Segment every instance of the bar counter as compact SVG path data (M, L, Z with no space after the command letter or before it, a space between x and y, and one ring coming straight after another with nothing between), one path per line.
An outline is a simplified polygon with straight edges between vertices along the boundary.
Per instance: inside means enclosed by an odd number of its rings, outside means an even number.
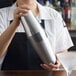
M8 70L6 71L0 71L0 76L67 76L66 72L62 70L63 71L54 71L50 72L52 71L40 70Z

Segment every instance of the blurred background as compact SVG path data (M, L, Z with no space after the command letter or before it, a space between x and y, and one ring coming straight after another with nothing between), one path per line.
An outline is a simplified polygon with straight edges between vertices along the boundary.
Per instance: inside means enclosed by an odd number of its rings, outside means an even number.
M69 49L70 50L76 50L76 0L37 0L39 3L45 6L47 6L51 8L53 8L59 12L63 18L66 24L68 29L73 41L75 46ZM0 8L7 7L11 6L16 0L0 0Z

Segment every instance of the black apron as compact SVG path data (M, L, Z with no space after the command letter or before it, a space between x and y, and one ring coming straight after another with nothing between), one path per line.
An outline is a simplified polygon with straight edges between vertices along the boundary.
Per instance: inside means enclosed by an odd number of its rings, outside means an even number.
M39 65L43 63L39 56L37 54L34 48L33 48L26 35L26 33L16 33L13 39L12 40L10 45L9 45L7 53L2 64L1 70L39 70L42 69L40 70L44 69ZM44 21L43 19L41 24L44 29Z

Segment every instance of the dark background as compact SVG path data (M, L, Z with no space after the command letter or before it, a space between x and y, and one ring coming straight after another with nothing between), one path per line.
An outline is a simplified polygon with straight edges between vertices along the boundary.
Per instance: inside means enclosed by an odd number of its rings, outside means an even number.
M17 0L0 0L0 8L7 7L9 6ZM38 2L42 3L42 1L43 1L44 4L47 0L37 0ZM61 2L61 6L63 6L62 2L63 4L64 2L64 0L60 0ZM54 4L54 0L52 2L52 4ZM49 0L50 2L52 1L50 0Z
M7 7L9 6L17 0L0 0L0 8Z
M7 7L9 6L17 0L0 0L0 8ZM47 0L37 0L38 2L42 3L42 1L43 1L44 4ZM58 0L61 1L61 6L63 6L64 2L64 0ZM54 0L52 2L52 4L54 4ZM49 0L50 2L52 1L50 0Z

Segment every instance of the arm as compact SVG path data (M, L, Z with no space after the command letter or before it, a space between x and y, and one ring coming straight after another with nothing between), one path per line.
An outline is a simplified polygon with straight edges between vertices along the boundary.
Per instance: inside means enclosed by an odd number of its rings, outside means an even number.
M15 34L15 32L20 23L20 17L22 16L26 16L27 13L29 9L29 7L25 5L24 5L20 7L17 7L15 11L14 12L14 20L13 21L9 26L0 36L0 56L4 55L4 54L6 51L11 41Z
M6 51L11 41L14 36L15 32L17 28L17 24L14 20L5 31L1 34L0 39L0 56L2 56Z

